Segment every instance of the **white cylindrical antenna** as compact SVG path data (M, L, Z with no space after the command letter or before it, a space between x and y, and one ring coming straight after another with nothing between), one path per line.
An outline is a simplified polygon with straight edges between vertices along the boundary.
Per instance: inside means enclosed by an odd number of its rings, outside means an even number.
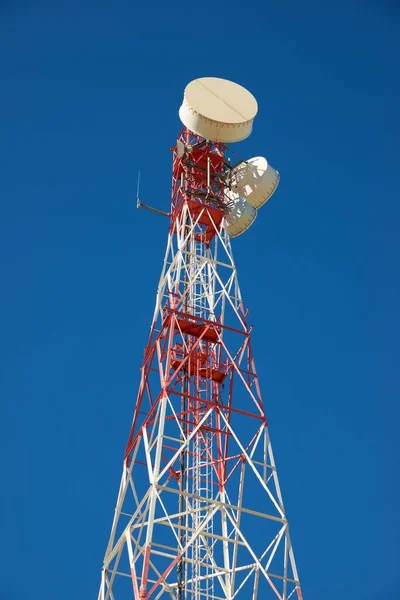
M256 157L241 163L232 170L232 189L245 198L254 208L258 209L266 203L271 197L277 188L280 179L279 172L268 164L267 160L263 157Z
M257 210L248 203L246 199L238 196L232 192L226 191L225 193L229 201L229 206L226 215L227 230L230 237L237 237L249 229L257 217Z
M253 122L258 110L257 102L253 95L243 87L233 82L223 79L212 77L204 77L193 81L186 86L184 93L184 99L179 111L180 119L189 130L209 140L216 142L238 142L248 137L252 131Z

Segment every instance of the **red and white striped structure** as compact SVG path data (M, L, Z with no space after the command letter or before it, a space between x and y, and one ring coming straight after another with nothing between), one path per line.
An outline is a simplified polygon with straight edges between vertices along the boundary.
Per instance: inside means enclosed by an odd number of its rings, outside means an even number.
M154 317L141 368L141 378L132 425L124 458L122 478L110 536L104 559L98 600L157 600L163 596L181 600L302 599L299 580L251 345L251 333L241 295L226 222L227 204L225 192L229 175L225 143L208 141L184 128L173 151L171 216L166 254L158 287Z

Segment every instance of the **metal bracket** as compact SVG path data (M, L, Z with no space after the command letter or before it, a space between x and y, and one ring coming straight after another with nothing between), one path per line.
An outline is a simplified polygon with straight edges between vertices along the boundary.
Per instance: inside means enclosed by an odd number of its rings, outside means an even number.
M160 214L164 216L170 217L171 215L172 214L149 206L142 203L138 197L137 200L137 208L143 208L152 212L154 212Z

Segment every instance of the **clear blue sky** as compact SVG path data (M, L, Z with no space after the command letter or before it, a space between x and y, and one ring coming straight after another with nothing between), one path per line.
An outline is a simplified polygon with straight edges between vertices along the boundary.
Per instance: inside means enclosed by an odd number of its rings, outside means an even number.
M167 233L165 219L135 209L136 172L142 170L142 200L168 211L172 146L180 128L177 112L185 84L197 76L218 76L235 80L252 90L260 106L253 136L235 148L245 157L264 154L281 173L280 189L260 214L250 233L233 242L243 295L251 310L256 354L305 600L397 600L399 596L399 307L399 111L400 9L396 0L280 1L222 2L136 2L125 0L0 0L0 189L1 337L2 457L0 528L2 532L0 600L86 600L97 597L100 570L119 484L123 452L131 421L143 348L146 343Z

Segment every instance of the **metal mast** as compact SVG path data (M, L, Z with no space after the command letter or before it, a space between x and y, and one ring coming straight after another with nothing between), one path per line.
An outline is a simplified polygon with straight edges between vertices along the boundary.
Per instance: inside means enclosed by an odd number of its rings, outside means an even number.
M256 600L302 598L291 541L251 346L251 332L242 300L227 225L232 204L227 198L230 174L225 155L226 143L210 141L184 127L173 150L171 215L166 254L158 288L153 321L141 368L141 378L132 425L124 458L122 478L109 541L105 555L98 600L157 600L162 596L180 600Z

